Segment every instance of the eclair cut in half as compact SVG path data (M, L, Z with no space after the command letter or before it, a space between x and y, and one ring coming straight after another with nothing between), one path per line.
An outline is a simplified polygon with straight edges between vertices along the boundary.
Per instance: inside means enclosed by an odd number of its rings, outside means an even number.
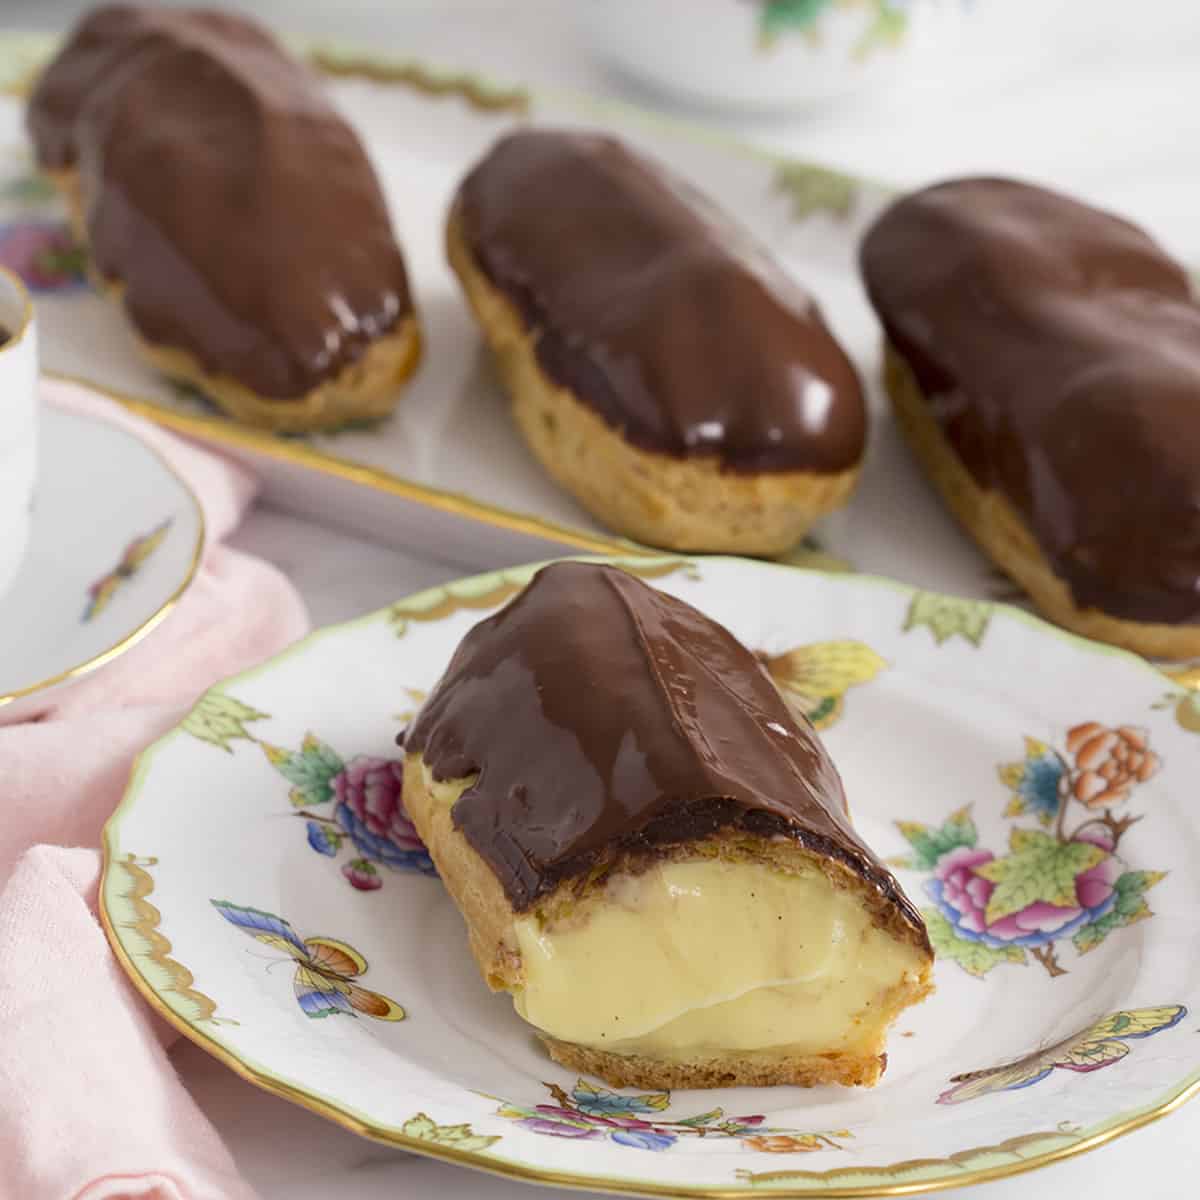
M561 562L542 569L513 601L470 631L405 735L404 801L468 927L471 949L489 986L511 993L518 1013L536 1029L555 1061L618 1085L661 1088L754 1085L875 1084L884 1070L886 1032L899 1013L931 991L932 953L923 923L894 878L857 835L849 821L840 777L812 727L794 717L757 658L716 621L612 566Z

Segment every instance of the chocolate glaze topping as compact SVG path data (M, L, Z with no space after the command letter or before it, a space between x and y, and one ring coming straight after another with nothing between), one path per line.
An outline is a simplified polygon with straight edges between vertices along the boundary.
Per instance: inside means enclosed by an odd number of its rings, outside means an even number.
M1055 572L1067 582L1077 604L1142 622L1200 622L1200 311L1183 270L1144 233L1125 221L1040 188L998 179L969 179L944 183L901 199L884 213L862 242L861 263L868 292L894 348L911 370L946 438L978 483L1007 497L1030 527Z
M900 907L907 922L920 931L922 924L893 877L856 836L846 817L841 779L810 725L797 723L759 661L724 628L687 605L610 566L563 562L542 569L518 598L470 631L405 737L406 750L420 753L438 781L479 775L454 805L453 822L492 869L516 911L523 911L565 879L585 875L596 862L704 839L723 828L794 839L821 855L836 857Z
M462 182L457 203L460 226L471 254L489 281L517 306L527 326L538 333L537 354L542 370L640 448L676 456L711 455L731 470L836 472L856 466L863 452L866 420L862 392L854 368L828 330L814 301L747 234L691 188L606 136L526 129L504 137Z
M378 181L355 134L330 106L316 80L252 21L212 11L113 6L96 9L83 20L36 85L26 117L39 163L48 170L79 170L94 264L104 276L125 285L124 306L147 341L190 351L208 372L228 374L260 396L284 399L303 395L359 358L373 340L392 331L412 309L404 265Z

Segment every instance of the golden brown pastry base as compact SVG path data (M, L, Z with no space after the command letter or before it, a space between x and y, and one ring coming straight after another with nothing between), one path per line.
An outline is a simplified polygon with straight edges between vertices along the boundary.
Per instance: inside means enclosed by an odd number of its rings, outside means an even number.
M557 1040L545 1035L539 1035L554 1061L570 1069L599 1077L613 1088L640 1087L658 1089L772 1086L785 1085L807 1087L829 1084L873 1086L882 1074L883 1064L879 1057L836 1055L805 1055L764 1060L761 1056L718 1056L677 1063L635 1055L625 1056Z
M635 1086L653 1088L844 1084L871 1086L879 1080L886 1064L883 1037L872 1052L791 1055L741 1051L700 1056L684 1062L638 1055L623 1055L563 1041L538 1033L553 1059L565 1066L598 1076L612 1087ZM447 792L439 799L428 785L420 755L407 754L404 766L403 803L466 924L471 951L488 986L494 991L512 991L523 986L523 968L514 926L515 913L491 869L454 827ZM850 871L834 860L814 856L793 843L733 833L721 834L696 845L671 848L659 857L682 859L712 857L742 862L752 861L777 870L817 865L836 887L856 887ZM537 911L548 921L563 919L588 890L602 885L607 873L599 869L583 879L569 880L538 904ZM933 991L931 956L918 980L894 987L883 999L884 1029L895 1016ZM877 892L862 889L873 923L895 936L920 947L919 936ZM436 785L456 797L471 781L461 780ZM629 864L613 863L612 869L631 869Z
M257 428L283 433L299 433L338 429L354 422L378 420L387 416L395 409L401 384L414 370L420 358L420 334L414 318L406 317L396 331L373 341L361 358L318 387L298 397L282 399L259 396L228 375L210 375L188 351L153 344L135 334L140 353L153 367L168 376L194 385L232 418ZM119 299L120 288L105 288L113 298Z
M411 314L402 319L394 331L373 341L360 358L309 392L296 397L276 398L260 396L229 375L209 373L189 351L148 341L132 330L139 352L150 365L167 376L194 385L231 417L254 427L275 432L299 433L333 429L355 422L380 419L390 414L398 399L400 385L412 374L420 360L421 340L416 318ZM68 204L74 234L82 244L88 245L84 207L77 171L59 171L46 174ZM124 286L92 273L93 283L105 298L120 304Z
M611 1087L642 1087L654 1089L779 1086L812 1087L827 1085L874 1087L885 1071L887 1056L882 1047L877 1054L787 1054L749 1053L708 1054L684 1061L652 1058L644 1055L623 1055L578 1044L561 1041L539 1032L538 1036L554 1061L568 1068L599 1077ZM924 998L933 989L931 985L912 989L896 1007L896 1013Z
M478 269L462 235L456 210L447 225L447 254L496 359L510 396L515 423L544 469L606 526L639 542L685 552L727 552L769 556L783 553L797 543L819 517L843 504L856 484L858 467L834 475L799 471L752 473L723 471L712 457L680 458L636 448L568 390L554 383L541 369L536 356L535 335L526 329L516 308Z
M1024 520L1006 497L979 486L941 431L907 363L890 344L885 344L884 378L899 424L918 460L954 515L991 559L1027 592L1040 612L1051 621L1085 637L1105 642L1154 658L1183 659L1200 656L1200 626L1148 623L1116 617L1094 608L1077 607L1066 582L1056 574Z

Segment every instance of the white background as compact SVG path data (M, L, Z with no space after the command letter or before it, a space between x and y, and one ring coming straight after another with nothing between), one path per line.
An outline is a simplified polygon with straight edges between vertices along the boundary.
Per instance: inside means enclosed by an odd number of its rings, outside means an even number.
M1184 0L977 0L976 30L964 51L887 93L784 121L724 120L729 129L762 144L902 184L915 184L954 173L997 172L1045 181L1122 212L1148 226L1176 254L1200 265L1200 2ZM226 1137L246 1174L268 1200L390 1200L436 1194L444 1200L521 1200L573 1194L505 1182L374 1146L241 1082L195 1047L183 1046L173 1056L192 1091ZM571 0L241 0L224 6L249 10L280 28L366 41L377 51L481 70L496 78L646 100L594 64L572 35ZM316 624L349 617L456 574L444 565L401 555L269 510L253 513L235 542L281 565L302 590ZM1164 1200L1197 1195L1200 1177L1200 1108L1200 1103L1088 1156L1052 1168L946 1197L1009 1200L1076 1195L1092 1200ZM0 17L6 25L61 29L85 6L76 0L0 0ZM1056 9L1050 33L1029 34L1032 12Z

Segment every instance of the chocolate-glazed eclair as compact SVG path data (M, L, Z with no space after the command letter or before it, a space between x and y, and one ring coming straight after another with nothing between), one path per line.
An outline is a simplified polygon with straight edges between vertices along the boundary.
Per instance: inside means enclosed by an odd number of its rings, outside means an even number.
M64 192L102 291L121 301L145 358L166 374L195 384L231 415L259 427L299 432L387 415L419 357L419 336L404 265L378 180L357 137L326 100L317 81L260 27L245 18L209 11L113 5L86 15L35 85L26 117L39 165Z
M1179 658L1200 655L1200 312L1183 269L1146 234L1124 220L1040 188L1000 179L967 179L941 184L899 200L869 229L861 248L861 270L886 334L886 380L898 417L918 457L952 510L993 560L1023 586L1043 614L1069 629L1152 656Z
M544 568L507 607L469 631L403 739L404 803L466 922L473 954L490 987L512 993L518 1014L535 1027L555 1061L619 1085L651 1088L876 1082L884 1069L886 1030L899 1013L931 990L931 951L922 921L889 872L858 837L847 818L841 779L810 725L794 717L759 661L720 624L614 567L564 562Z
M817 517L844 502L854 483L864 449L866 418L859 378L811 299L743 230L687 185L607 136L529 129L503 137L462 182L449 215L447 251L505 379L519 429L546 470L607 526L642 542L684 550L779 554L797 542Z

